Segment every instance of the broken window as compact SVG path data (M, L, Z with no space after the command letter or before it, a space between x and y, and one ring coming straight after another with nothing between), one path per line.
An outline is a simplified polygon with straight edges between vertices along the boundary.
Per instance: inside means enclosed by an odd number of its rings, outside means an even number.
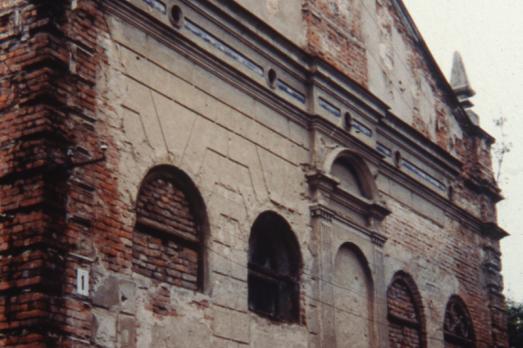
M273 320L295 322L299 321L299 276L301 261L298 244L293 233L285 220L275 213L265 212L258 217L252 227L249 243L248 284L248 301L250 310Z
M136 223L133 233L133 271L154 280L171 284L191 290L201 290L202 284L202 251L203 229L206 224L205 211L201 197L193 183L184 173L173 167L161 166L150 171L143 181L138 194L136 206Z
M407 274L403 272L398 272L394 277L387 291L387 302L389 329L389 344L390 348L400 348L409 347L413 348L422 347L426 347L424 339L424 324L422 315L421 298L411 277Z
M444 328L445 348L470 348L474 347L474 334L471 320L465 305L463 301L457 296L452 296L449 301L446 308L444 324Z

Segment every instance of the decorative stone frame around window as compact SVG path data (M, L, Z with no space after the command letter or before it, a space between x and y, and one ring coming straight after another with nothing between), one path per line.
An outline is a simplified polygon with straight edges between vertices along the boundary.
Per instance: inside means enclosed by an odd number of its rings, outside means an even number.
M253 224L249 241L248 288L248 296L249 310L260 315L275 321L294 322L300 322L300 286L299 281L302 261L298 242L288 223L278 214L269 211L260 214Z

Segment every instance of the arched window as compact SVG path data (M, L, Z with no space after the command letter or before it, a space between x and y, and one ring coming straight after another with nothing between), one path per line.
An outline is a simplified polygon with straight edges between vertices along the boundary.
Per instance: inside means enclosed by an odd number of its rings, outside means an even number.
M136 204L136 223L133 233L133 271L147 277L191 290L201 290L202 286L203 260L203 235L207 225L206 212L201 196L193 183L187 175L174 167L166 166L160 166L152 169L145 177L139 191Z
M389 348L405 348L403 347L415 348L419 347L426 348L424 333L425 331L424 320L422 309L421 298L413 280L409 275L403 272L397 272L394 276L392 281L387 291L387 302L389 329Z
M338 149L328 155L324 165L325 171L329 173L340 181L340 188L355 196L363 197L369 200L374 200L376 193L376 189L373 176L366 163L360 155L348 149Z
M373 342L372 334L373 330L373 288L371 275L369 267L364 255L358 247L350 243L345 243L339 249L336 256L335 261L334 305L335 313L336 347L371 347Z
M474 332L472 322L467 309L463 301L457 296L452 296L449 300L446 307L444 325L445 348L470 348L475 347L474 340Z
M271 212L264 212L257 218L252 227L249 243L248 288L248 301L250 310L259 314L275 320L295 322L299 321L299 276L301 265L301 258L297 241L287 222L278 214Z

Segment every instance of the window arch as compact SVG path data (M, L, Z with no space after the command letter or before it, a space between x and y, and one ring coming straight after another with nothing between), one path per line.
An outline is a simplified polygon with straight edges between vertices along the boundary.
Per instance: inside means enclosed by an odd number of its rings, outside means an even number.
M205 207L202 197L191 179L183 171L171 166L158 166L149 171L145 177L140 187L136 203L136 222L133 234L133 256L132 265L133 271L154 280L171 284L191 290L202 290L203 284L203 243L205 232L208 226Z
M375 199L377 194L377 190L374 178L365 160L358 153L346 148L339 148L328 154L324 163L324 171L331 174L340 180L340 187L346 191L354 195L363 197L369 200Z
M256 313L274 320L294 322L299 321L299 303L300 291L299 280L301 265L301 257L298 243L288 223L279 215L273 212L264 212L258 216L252 227L249 242L248 287L248 297L249 309Z
M445 348L471 348L475 347L474 340L475 342L475 338L472 322L468 311L465 304L460 297L454 295L449 300L446 307L444 325Z
M402 348L407 347L412 348L419 347L426 348L425 333L425 326L422 308L421 297L411 276L401 271L395 274L387 291L387 303L389 330L389 344L390 348Z

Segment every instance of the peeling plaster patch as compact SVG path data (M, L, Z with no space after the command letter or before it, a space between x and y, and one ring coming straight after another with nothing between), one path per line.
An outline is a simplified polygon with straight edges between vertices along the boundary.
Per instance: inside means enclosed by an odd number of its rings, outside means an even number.
M93 311L95 324L95 334L94 338L96 343L100 346L105 347L113 347L116 340L116 318L115 314L104 312L106 311Z

